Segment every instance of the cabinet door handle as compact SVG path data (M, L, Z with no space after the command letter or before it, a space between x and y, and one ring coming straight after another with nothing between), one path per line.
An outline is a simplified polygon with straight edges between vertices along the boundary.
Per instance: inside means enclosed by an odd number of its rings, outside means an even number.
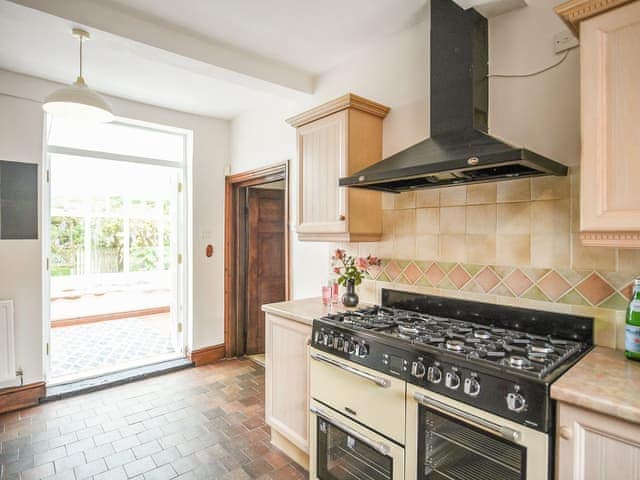
M561 426L559 429L559 435L562 439L567 440L571 440L572 436L572 431L570 427L566 426Z
M323 355L315 353L311 353L310 356L313 360L326 363L333 366L365 379L383 388L389 388L391 385L391 381L387 379L373 375L337 361Z
M338 215L338 220L341 221L345 221L346 219L346 215L342 214Z

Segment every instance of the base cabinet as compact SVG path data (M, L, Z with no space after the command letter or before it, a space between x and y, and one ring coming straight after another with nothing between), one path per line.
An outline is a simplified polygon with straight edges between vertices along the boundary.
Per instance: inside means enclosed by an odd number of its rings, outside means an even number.
M311 336L311 326L267 313L265 317L266 325L265 381L266 397L265 415L267 424L272 428L272 442L303 467L308 469L309 431L309 373L308 352Z
M640 425L626 422L619 419L560 402L558 406L557 441L556 476L557 480L614 480L621 479L640 480Z

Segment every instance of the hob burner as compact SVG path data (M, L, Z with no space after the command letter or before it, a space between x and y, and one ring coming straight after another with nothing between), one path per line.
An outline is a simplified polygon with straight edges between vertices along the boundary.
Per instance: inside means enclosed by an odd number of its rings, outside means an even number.
M464 342L459 340L453 340L449 339L445 341L445 346L447 350L458 352L463 352L465 348Z
M527 358L520 356L511 356L506 359L506 363L510 366L514 368L522 369L526 369L531 367L531 361Z

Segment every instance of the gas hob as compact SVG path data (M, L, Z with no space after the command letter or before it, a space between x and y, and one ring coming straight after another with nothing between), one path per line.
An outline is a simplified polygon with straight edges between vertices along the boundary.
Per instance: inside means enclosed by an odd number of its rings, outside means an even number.
M497 327L487 318L485 324L480 324L389 307L377 306L349 312L326 315L323 320L358 330L368 330L415 345L456 354L470 360L474 360L538 377L542 377L550 373L567 359L579 352L583 346L580 342ZM350 347L346 344L347 352Z
M329 314L313 321L312 345L315 349L401 379L418 386L545 432L553 428L553 408L550 396L550 385L593 346L593 318L390 290L382 290L382 305L353 311Z

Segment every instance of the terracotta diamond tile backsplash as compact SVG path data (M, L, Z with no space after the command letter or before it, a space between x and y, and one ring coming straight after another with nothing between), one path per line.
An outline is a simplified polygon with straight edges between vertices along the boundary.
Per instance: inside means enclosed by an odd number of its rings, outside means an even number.
M485 265L445 262L403 261L383 258L382 273L375 279L380 282L395 282L411 285L421 285L511 297L518 297L535 300L585 306L599 306L603 308L623 309L632 294L628 284L618 290L596 272L573 271L565 269L558 271L553 269L535 270L495 265Z
M533 284L533 283L520 269L516 269L506 277L505 282L510 289L516 296L520 296L526 292Z

